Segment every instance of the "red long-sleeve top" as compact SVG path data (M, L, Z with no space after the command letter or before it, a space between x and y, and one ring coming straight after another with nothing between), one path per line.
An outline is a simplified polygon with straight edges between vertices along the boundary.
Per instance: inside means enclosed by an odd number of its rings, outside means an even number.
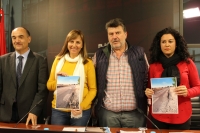
M178 63L177 66L179 70L180 74L180 85L185 85L188 90L188 94L187 97L179 96L178 97L178 110L179 110L178 114L152 114L152 108L150 104L149 112L154 118L160 121L173 124L180 124L185 122L191 117L192 113L192 107L190 98L200 95L200 83L199 78L198 71L194 63L191 59L189 59L190 63L188 65L187 63L183 61ZM160 78L163 71L164 70L161 63L154 63L150 65L149 70L149 82L148 87L151 88L150 85L150 78Z

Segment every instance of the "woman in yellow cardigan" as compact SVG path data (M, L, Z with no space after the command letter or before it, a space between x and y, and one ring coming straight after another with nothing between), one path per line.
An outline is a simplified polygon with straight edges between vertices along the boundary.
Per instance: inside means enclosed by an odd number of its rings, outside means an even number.
M96 95L97 91L96 84L96 78L94 66L92 60L88 59L87 56L86 46L82 32L79 30L73 30L68 33L68 34L65 41L63 46L60 52L56 57L53 63L49 79L47 83L48 90L53 91L54 91L54 97L52 103L52 109L51 124L58 125L66 125L81 126L85 126L90 116L91 108L92 101ZM56 107L57 89L57 78L58 74L60 76L79 76L80 78L80 91L79 89L80 97L80 104L79 109L74 109L58 108ZM68 101L70 100L65 98L62 98Z

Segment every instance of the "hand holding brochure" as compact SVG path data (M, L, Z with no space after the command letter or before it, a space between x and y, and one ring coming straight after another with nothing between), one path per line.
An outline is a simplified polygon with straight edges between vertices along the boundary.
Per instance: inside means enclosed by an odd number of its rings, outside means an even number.
M174 91L174 90L177 86L177 82L176 77L167 77L165 78L151 78L151 87L154 91L154 95L152 95L152 113L155 114L178 114L178 97Z
M56 108L73 109L80 109L80 94L79 96L80 90L80 76L57 76L57 81L56 98Z

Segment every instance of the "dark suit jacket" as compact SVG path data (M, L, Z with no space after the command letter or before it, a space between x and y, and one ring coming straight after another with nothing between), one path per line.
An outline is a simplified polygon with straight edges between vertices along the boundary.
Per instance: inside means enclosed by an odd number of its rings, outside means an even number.
M9 53L0 57L0 121L3 122L10 122L12 115L12 106L16 96L17 101L19 118L20 119L35 105L42 99L43 99L41 103L34 108L31 112L32 113L38 116L40 115L46 102L48 91L46 85L48 78L48 71L47 62L46 58L45 58L38 54L31 51L30 50L26 63L24 67L23 73L20 80L18 91L17 92L16 75L16 56L15 52ZM22 122L26 122L27 117L22 120Z

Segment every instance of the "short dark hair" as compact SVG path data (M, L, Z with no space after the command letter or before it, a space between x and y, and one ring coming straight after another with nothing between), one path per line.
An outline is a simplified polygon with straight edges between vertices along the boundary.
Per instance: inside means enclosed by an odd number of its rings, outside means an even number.
M28 35L29 37L30 35L30 34L29 30L24 27L21 28L24 28Z
M12 31L18 28L23 28L26 32L28 36L30 36L30 32L28 31L29 30L24 27L17 27L12 30Z
M105 27L106 31L109 27L115 27L122 26L125 33L126 32L127 32L125 25L122 19L118 18L113 19L111 20L106 23Z

